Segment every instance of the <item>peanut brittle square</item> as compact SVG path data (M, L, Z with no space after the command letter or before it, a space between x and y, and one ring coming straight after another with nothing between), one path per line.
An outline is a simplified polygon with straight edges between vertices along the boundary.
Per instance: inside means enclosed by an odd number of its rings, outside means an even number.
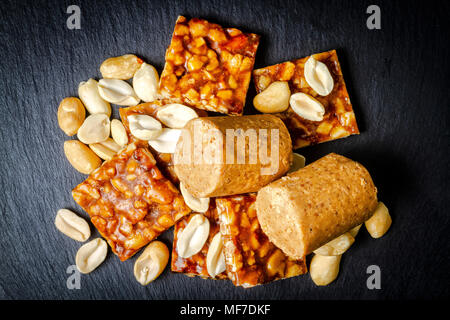
M298 260L294 260L286 256L281 250L271 243L260 227L257 217L254 203L256 199L256 194L246 194L244 195L231 196L220 198L216 198L216 203L220 224L220 230L224 239L224 252L228 276L236 286L250 287L281 279L287 278L303 274L307 272L307 268L305 263L305 259Z
M312 121L304 119L294 112L290 106L285 112L275 114L284 121L290 132L294 149L323 142L329 141L345 137L354 134L359 134L359 132L353 110L344 80L338 58L335 50L316 54L311 56L316 60L324 63L328 68L334 81L334 87L330 94L326 96L321 96L310 87L307 82L304 75L304 66L309 57L303 58L274 65L252 71L257 93L266 89L272 82L279 81L287 81L290 88L291 94L299 92L305 93L317 99L325 107L325 113L322 121Z
M214 199L211 199L209 210L203 214L209 220L210 226L209 236L201 251L188 258L184 258L178 255L177 244L179 236L195 213L185 217L176 223L174 229L174 235L172 251L171 270L174 272L178 272L183 273L189 276L199 276L203 278L212 278L208 272L206 260L207 255L210 243L215 235L220 232L220 229L217 212ZM225 271L219 274L213 279L228 279Z
M166 98L174 99L181 103L201 109L233 115L238 115L242 114L259 40L259 36L251 33L244 33L234 28L225 28L201 19L194 18L188 21L185 17L179 16L176 22L171 42L166 52L166 63L160 79L160 93Z
M129 141L141 146L149 147L154 155L157 162L158 166L166 177L171 180L174 184L178 184L179 180L173 168L172 154L166 153L162 153L158 152L149 146L148 145L147 141L141 140L138 139L131 134L129 126L128 117L130 115L135 115L139 114L148 115L156 118L156 114L158 110L171 102L167 100L154 100L156 101L140 104L135 106L124 108L120 108L119 111L122 122L127 132ZM193 108L198 115L202 117L208 116L206 111Z
M72 194L75 201L89 214L94 225L108 242L115 254L123 261L131 257L140 249L191 211L186 205L182 196L174 185L161 174L151 153L145 148L131 144L96 170L83 182L73 189Z

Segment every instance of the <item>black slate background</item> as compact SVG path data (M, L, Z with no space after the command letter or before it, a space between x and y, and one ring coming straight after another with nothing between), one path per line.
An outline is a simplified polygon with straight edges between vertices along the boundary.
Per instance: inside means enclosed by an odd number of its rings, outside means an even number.
M449 39L448 20L450 9L448 2L352 1L209 1L74 1L1 1L0 6L0 147L0 298L5 299L400 299L449 297L449 130ZM316 287L307 275L245 290L225 281L204 280L171 273L168 269L152 284L142 288L135 280L132 271L135 258L122 263L111 253L96 271L81 278L81 290L66 289L66 268L74 263L74 256L80 244L59 233L53 225L56 210L65 207L85 215L71 198L71 189L85 178L70 166L63 153L63 141L69 139L58 127L56 113L59 102L66 96L76 96L78 83L91 77L100 78L98 67L105 58L133 52L161 71L176 17L180 14L208 19L226 26L233 26L262 35L255 68L331 49L337 49L362 135L301 149L309 163L330 152L336 152L361 162L369 169L379 189L379 198L387 204L394 220L388 235L373 240L363 228L355 244L343 257L339 279L327 287ZM382 30L366 29L366 9L371 3L381 6ZM81 7L81 30L66 29L66 9L72 3ZM373 264L381 266L382 290L368 290L366 268ZM246 112L252 113L251 99L255 92L250 89ZM172 230L160 237L170 246ZM118 117L117 106L113 114Z

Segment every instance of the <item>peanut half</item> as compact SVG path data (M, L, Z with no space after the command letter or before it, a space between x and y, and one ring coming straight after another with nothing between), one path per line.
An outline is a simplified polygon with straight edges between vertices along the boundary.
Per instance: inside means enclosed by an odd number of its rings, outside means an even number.
M80 82L78 89L78 94L81 100L90 114L101 114L101 113L105 114L109 117L111 114L111 106L107 101L103 100L99 93L98 87L98 83L95 79L90 79L86 82Z
M106 59L101 65L100 70L103 78L127 80L132 78L143 62L143 61L136 56L132 54L128 54L120 56Z
M308 120L313 121L322 121L325 113L325 109L323 105L317 100L311 96L307 94L299 92L294 94L290 97L290 105L294 112L301 117Z
M151 65L143 63L134 75L133 80L133 87L136 94L140 99L146 102L150 102L154 101L158 97L157 90L158 89L159 77L156 69Z
M332 92L334 85L334 81L327 66L323 63L316 60L311 56L306 62L304 66L304 73L305 79L309 86L321 96L326 96Z
M255 96L253 103L256 109L261 112L266 113L276 113L284 111L289 107L289 99L291 94L288 83L285 81L277 81L270 84L266 89Z
M158 136L149 140L148 142L150 146L158 152L163 153L174 153L176 148L177 143L182 131L179 129L163 128Z
M110 134L110 123L109 116L105 114L94 114L87 117L79 129L77 135L78 139L85 144L89 144L102 142L107 140Z
M365 222L365 226L369 233L373 238L379 238L383 236L387 232L390 227L392 223L392 219L390 215L387 207L381 202L379 202L377 208L376 208L372 217Z
M314 255L311 261L310 268L310 272L311 278L317 286L325 286L329 284L334 281L337 277L339 272L339 267L340 261L342 256L330 256Z
M79 128L85 120L85 109L80 99L73 97L69 97L62 100L58 108L57 115L59 125L66 135L71 136L77 133Z
M91 232L88 224L85 220L73 212L67 209L60 209L57 213L55 220L55 225L58 230L69 237L77 241L83 242L87 240L90 236Z
M107 254L107 245L105 241L100 238L96 238L80 247L76 255L76 264L77 268L81 273L86 274L91 272L97 268L105 259Z
M184 258L188 258L199 252L203 247L207 240L209 236L210 228L210 224L208 219L201 214L194 214L191 218L188 223L179 236L177 243L177 251L180 257Z
M113 119L111 122L111 135L113 139L116 143L122 147L124 147L128 142L128 136L126 130L121 121L117 120L118 119Z
M137 281L142 285L146 285L151 282L155 280L163 271L168 263L169 257L169 251L166 245L159 241L154 241L148 245L136 261L134 265L134 275Z
M79 141L75 140L64 141L64 150L66 157L70 163L75 169L81 173L85 174L89 174L100 166L102 162L101 160L90 148Z
M160 122L152 117L148 115L131 115L127 117L131 134L135 137L142 140L149 140L155 138L162 133L162 126Z
M189 120L199 117L193 109L181 104L168 104L157 111L156 117L165 125L170 128L180 129L184 127Z
M180 190L186 204L187 204L189 208L196 212L204 213L208 210L210 201L210 198L197 198L190 194L188 190L187 190L182 182L180 182Z
M288 172L286 173L291 173L296 171L304 167L305 165L306 160L305 157L299 154L295 153L293 153L293 161L291 166Z
M210 243L208 251L206 260L207 266L207 270L210 276L214 278L219 274L225 271L226 269L225 259L223 251L223 239L221 234L219 231L213 238Z
M341 255L353 244L355 240L351 235L349 232L348 232L332 240L314 251L314 253L318 255L329 256L336 256Z
M136 95L132 87L126 82L122 80L114 79L101 79L98 83L98 88L100 96L106 101L117 105L124 106L134 106L138 104L140 100Z
M109 138L108 139L104 141L99 143L89 144L89 146L101 159L106 160L111 160L114 155L123 148L117 144L113 139Z

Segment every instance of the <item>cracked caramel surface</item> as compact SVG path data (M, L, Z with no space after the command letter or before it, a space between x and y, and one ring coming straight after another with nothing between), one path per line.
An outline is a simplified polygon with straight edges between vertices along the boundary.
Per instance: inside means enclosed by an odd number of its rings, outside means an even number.
M242 113L254 63L256 52L259 42L259 36L251 33L246 33L234 28L225 28L201 19L195 18L188 20L181 15L177 20L171 42L166 52L166 63L160 79L160 93L165 97L201 109L233 115L241 115Z
M304 72L304 65L310 56L307 57L270 66L253 71L253 77L257 92L259 93L266 89L272 82L279 81L287 81L290 88L291 94L299 92L305 93L313 97L323 104L325 110L324 119L321 121L310 121L303 118L296 114L290 106L286 111L280 113L274 114L282 119L288 128L292 139L293 149L346 137L353 134L360 134L356 121L352 106L343 77L339 61L335 50L312 55L315 59L324 63L328 68L334 81L334 86L332 92L326 96L320 96L309 86L305 79Z
M115 254L123 261L131 257L140 249L191 211L184 202L183 198L175 186L161 174L152 155L147 149L131 144L96 170L83 182L72 191L73 199L89 214L94 225L108 242Z

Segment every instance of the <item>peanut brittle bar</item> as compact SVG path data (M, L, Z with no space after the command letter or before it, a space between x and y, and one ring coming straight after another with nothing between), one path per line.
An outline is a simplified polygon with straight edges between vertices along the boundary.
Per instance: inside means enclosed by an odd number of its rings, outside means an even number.
M145 148L131 144L96 170L83 182L72 191L73 199L89 214L94 225L108 242L115 254L123 261L131 257L140 249L191 211L186 205L182 196L174 185L161 174L151 153Z
M254 204L256 198L256 194L247 194L243 195L216 198L216 203L220 224L220 230L224 238L224 252L228 276L236 286L250 287L266 283L272 281L291 277L303 274L307 272L307 268L305 263L305 259L298 260L294 260L286 256L283 252L270 242L266 235L262 231L258 221Z
M304 66L309 57L299 59L274 65L252 71L257 93L264 91L273 81L287 81L290 88L291 94L299 92L305 93L313 97L323 104L325 111L324 117L322 121L310 121L303 118L296 114L290 106L286 111L276 114L284 121L290 132L294 149L310 145L333 140L355 134L359 134L359 132L353 110L344 80L338 58L335 50L316 54L311 57L324 63L328 68L334 80L334 87L330 94L323 96L318 95L308 84L304 75Z
M214 199L211 199L209 210L203 214L209 220L210 228L209 236L201 251L188 258L183 258L178 255L177 246L178 237L187 225L194 214L185 217L176 223L174 229L174 235L172 251L171 270L174 272L180 272L192 277L195 276L199 276L203 278L212 278L208 272L206 260L209 246L213 238L220 230L217 212ZM226 271L218 275L213 279L227 279Z
M244 33L234 28L225 28L201 19L194 18L188 21L185 17L179 16L176 22L171 42L166 52L166 63L160 79L160 93L166 98L174 99L181 103L196 107L200 109L234 115L242 114L252 70L259 41L259 36L251 33Z

